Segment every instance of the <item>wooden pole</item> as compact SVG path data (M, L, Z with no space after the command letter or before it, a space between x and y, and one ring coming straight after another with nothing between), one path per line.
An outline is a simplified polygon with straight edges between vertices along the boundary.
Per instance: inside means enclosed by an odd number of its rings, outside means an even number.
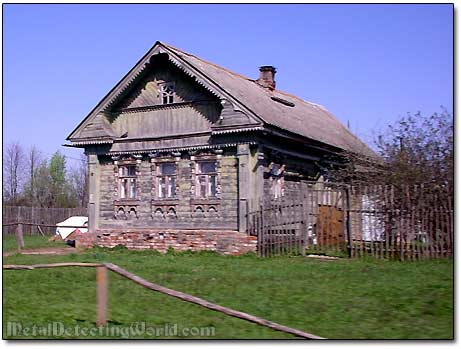
M259 256L261 257L265 257L265 241L266 237L264 233L264 228L263 209L264 209L262 205L260 205L259 208L259 222L258 226L259 236L259 241L258 243L260 247L259 252Z
M309 339L324 339L324 338L279 324L251 315L212 303L200 298L154 284L115 265L110 263L103 264L110 270L146 288L192 303L196 304L211 310L223 313L227 315L235 317L280 331L294 335L298 337Z
M108 283L107 268L103 266L97 266L96 269L96 282L97 304L97 316L96 323L97 327L105 326L107 323L107 314L108 292Z
M350 191L350 187L348 184L345 189L346 199L346 203L344 209L346 213L346 231L347 247L348 257L352 259L352 246L351 225L351 218L350 214L351 206Z
M76 263L69 262L71 263L57 263L45 264L23 265L3 265L3 269L8 270L30 270L42 268L66 267L100 267L104 265L97 263L82 263L74 262Z
M451 196L448 196L447 200L448 202L446 215L447 223L447 256L451 256L452 254L452 237L453 227L451 223Z
M16 234L17 246L18 251L22 251L20 250L24 248L23 228L23 225L20 223L18 223L17 226Z
M299 242L300 253L302 257L306 256L306 251L308 239L308 206L306 196L306 194L303 190L303 199L301 209L301 223L302 221L301 232Z

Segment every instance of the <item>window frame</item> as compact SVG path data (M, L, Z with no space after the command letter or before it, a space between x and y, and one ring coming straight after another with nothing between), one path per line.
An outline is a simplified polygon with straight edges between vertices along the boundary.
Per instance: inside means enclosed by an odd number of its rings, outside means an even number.
M215 159L203 159L195 161L195 199L214 199L218 198L218 161ZM204 173L200 172L201 167L200 166L204 163L214 163L214 172L208 172ZM201 178L205 179L205 194L206 195L202 196L202 191ZM210 179L212 177L214 177L214 196L212 190Z
M118 196L120 200L138 200L138 195L137 191L138 187L137 178L137 168L136 164L120 164L118 167L118 190L119 194ZM134 173L130 174L129 168L133 168L133 172ZM131 183L134 183L134 190L132 191ZM126 169L126 173L124 173L124 169ZM125 186L124 183L128 183ZM133 193L135 195L130 195Z
M269 176L271 184L270 188L272 197L276 200L281 199L285 196L285 178L284 180L286 164L271 162L269 166Z
M162 82L158 84L158 88L160 96L161 103L162 105L166 105L175 103L176 90L174 82ZM167 89L169 89L172 91L167 91ZM165 99L166 97L166 101L165 103Z
M155 174L156 196L155 194L156 199L162 200L177 199L177 190L176 190L178 174L178 167L176 161L166 161L164 162L160 162L156 164ZM160 173L160 168L164 165L173 165L175 169L174 170L174 174L169 174L167 175ZM166 196L160 196L161 190L161 179L165 179L165 187L167 190ZM172 196L168 196L168 190L171 179L175 180L174 181L174 186L172 187L174 191Z

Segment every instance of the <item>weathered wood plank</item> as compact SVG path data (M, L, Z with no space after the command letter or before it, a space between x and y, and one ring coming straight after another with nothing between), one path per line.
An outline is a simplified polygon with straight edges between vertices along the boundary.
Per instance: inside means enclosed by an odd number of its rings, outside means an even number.
M96 266L96 282L97 304L97 310L96 325L99 327L107 325L107 316L108 294L108 281L107 268L104 266Z

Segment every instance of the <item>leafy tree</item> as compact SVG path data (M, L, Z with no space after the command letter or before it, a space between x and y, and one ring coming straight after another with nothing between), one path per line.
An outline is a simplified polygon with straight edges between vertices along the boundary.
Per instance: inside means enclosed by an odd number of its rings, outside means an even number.
M48 165L45 159L38 167L36 172L35 179L35 202L41 207L55 207L53 198L52 193L52 181Z
M49 166L49 170L52 182L55 186L63 186L65 182L66 178L66 160L64 156L58 151L54 153L54 154L51 158Z

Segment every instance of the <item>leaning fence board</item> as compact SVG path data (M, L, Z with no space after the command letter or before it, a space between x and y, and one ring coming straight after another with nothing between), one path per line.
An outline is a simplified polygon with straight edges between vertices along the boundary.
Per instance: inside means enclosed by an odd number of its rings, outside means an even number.
M42 268L68 267L100 267L104 266L103 264L99 263L83 263L73 262L70 262L66 263L55 263L45 264L23 265L3 265L3 269L10 270L21 270L25 269L30 270Z
M199 305L208 309L223 313L227 315L235 317L262 325L276 330L294 335L298 337L310 339L324 339L324 338L305 332L282 325L242 312L238 311L212 303L200 298L177 291L152 283L115 265L111 263L103 263L107 268L112 271L144 287L182 300Z

